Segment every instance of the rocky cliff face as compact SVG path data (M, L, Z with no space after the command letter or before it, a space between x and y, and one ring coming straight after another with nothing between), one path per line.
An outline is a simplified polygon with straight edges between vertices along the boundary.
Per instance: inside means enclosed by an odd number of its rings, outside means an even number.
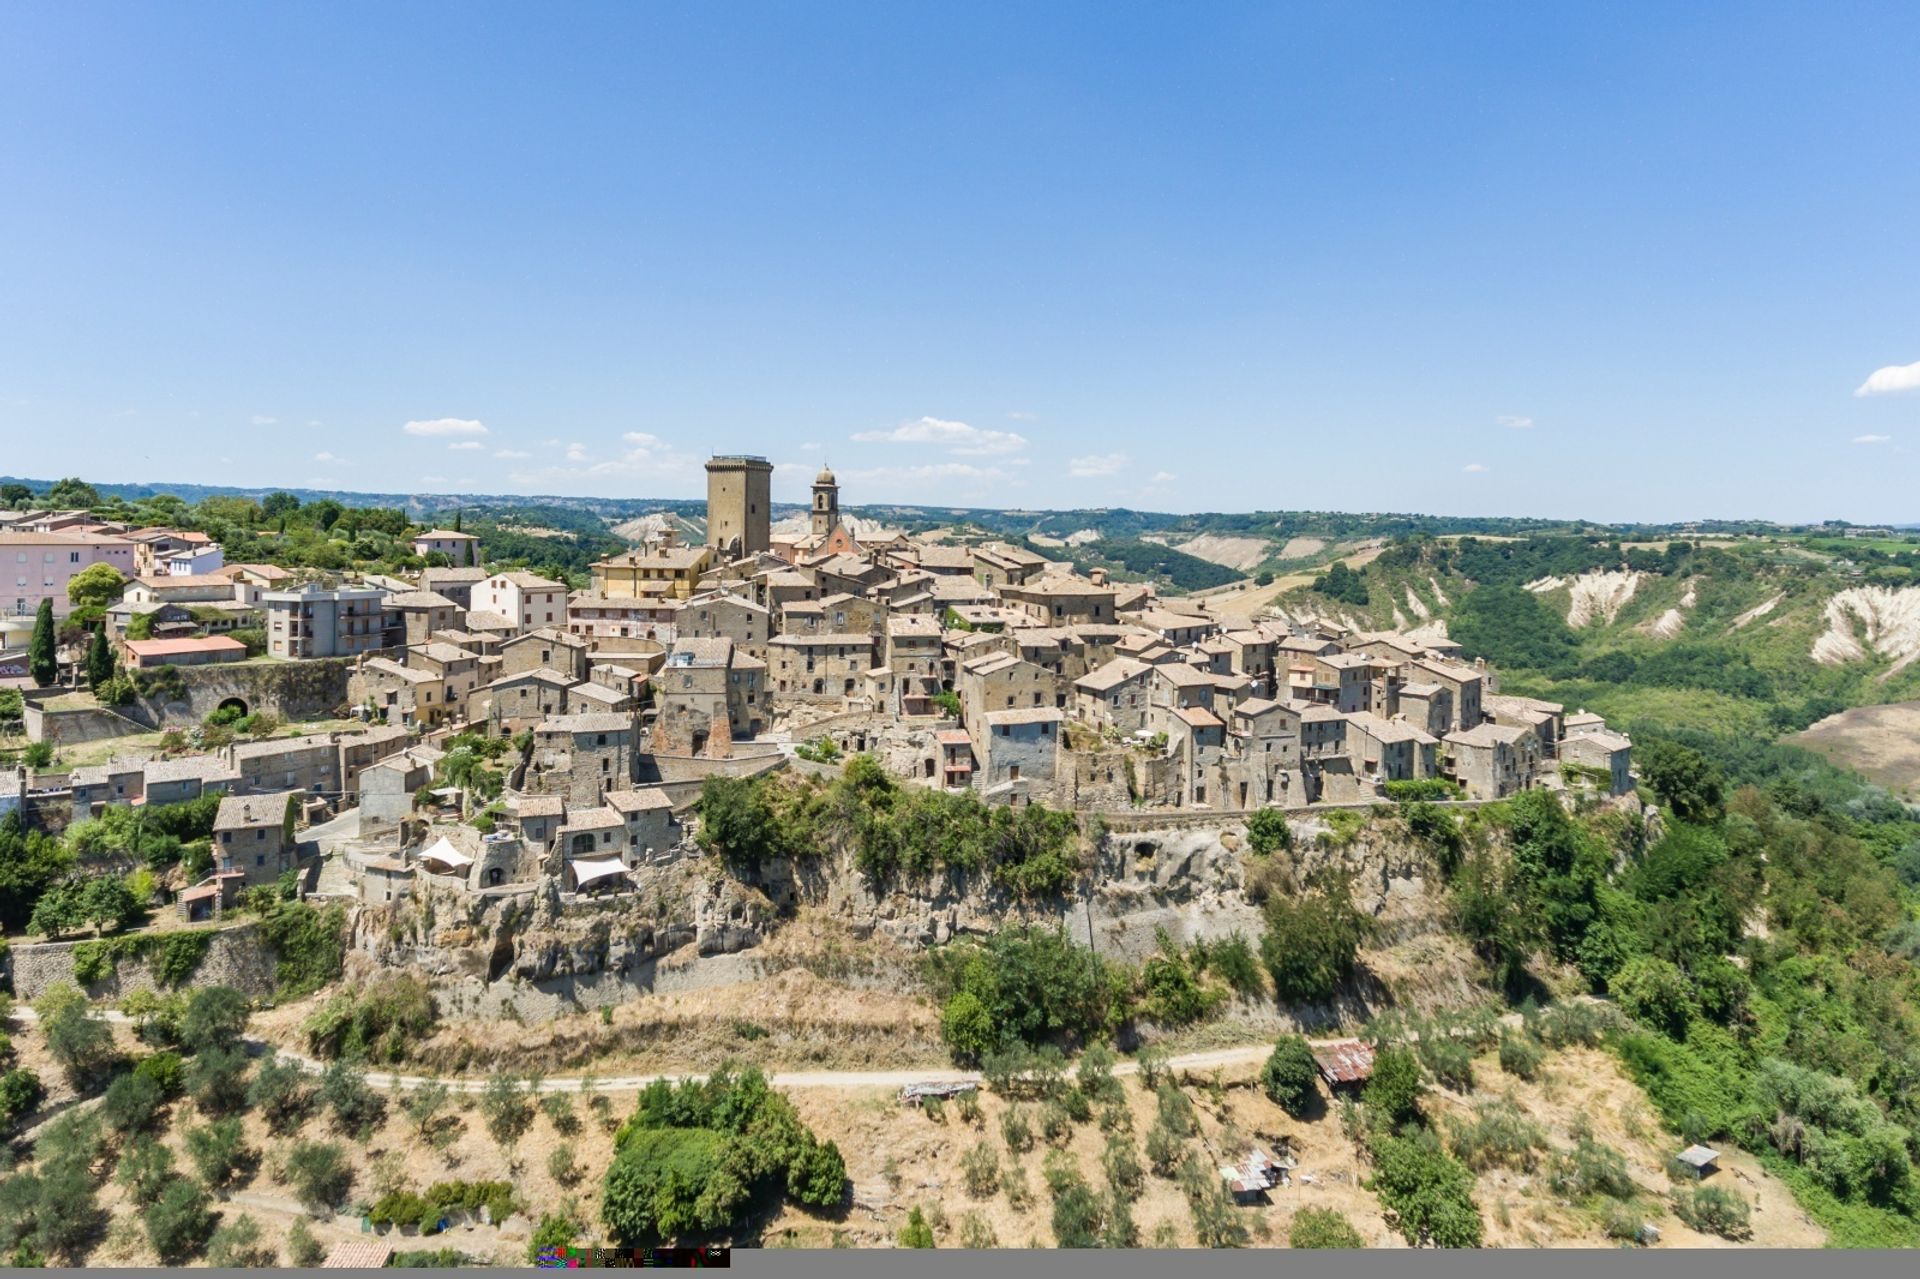
M1160 928L1180 942L1259 931L1258 885L1251 890L1244 827L1227 823L1109 834L1079 897L1046 904L1020 903L1000 891L983 875L946 874L875 887L848 862L829 857L769 864L747 883L728 876L710 859L695 857L638 871L639 892L618 897L565 902L551 878L519 892L489 896L437 893L390 910L364 907L354 916L352 948L359 966L408 965L435 977L445 1011L467 1015L550 1016L566 1010L621 1002L639 993L694 989L753 978L808 962L798 947L776 945L782 922L804 908L811 918L839 923L855 939L876 939L908 952L991 931L1012 920L1062 925L1106 954L1138 960L1153 950ZM1299 823L1294 852L1276 855L1255 879L1302 881L1326 866L1349 872L1359 902L1398 936L1432 927L1426 853L1383 832L1365 831L1344 849L1317 847L1317 822Z

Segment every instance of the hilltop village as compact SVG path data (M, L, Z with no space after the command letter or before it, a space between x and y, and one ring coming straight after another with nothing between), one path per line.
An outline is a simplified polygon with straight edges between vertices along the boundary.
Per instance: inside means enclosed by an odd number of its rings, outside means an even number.
M815 477L805 533L775 537L767 460L721 455L710 460L706 544L684 546L669 528L629 552L594 563L589 589L479 563L478 538L455 529L427 528L410 539L429 564L414 579L306 580L268 564L230 564L202 534L105 526L78 512L14 512L0 532L0 555L22 565L16 613L68 604L67 579L102 564L126 579L101 628L119 674L142 692L116 714L129 732L206 708L229 721L300 700L286 693L303 666L330 667L306 710L350 723L301 736L232 741L201 751L177 727L160 751L129 752L73 769L20 767L0 797L49 828L118 805L160 806L220 793L209 872L174 889L187 918L214 914L242 888L301 870L299 828L342 820L354 853L305 885L383 903L407 894L417 877L477 891L553 876L563 892L621 890L633 866L674 855L702 781L867 753L903 783L974 792L986 803L1102 812L1185 809L1231 817L1257 809L1367 804L1389 796L1492 801L1535 786L1628 792L1630 743L1598 716L1500 692L1494 670L1462 661L1440 624L1407 633L1364 633L1326 622L1222 620L1197 602L1075 571L1020 547L852 529L830 469ZM448 770L448 744L505 757L499 794L467 794L465 769ZM27 692L28 734L64 740L72 687ZM247 627L265 636L259 657L232 636ZM68 653L67 685L81 683L84 654Z

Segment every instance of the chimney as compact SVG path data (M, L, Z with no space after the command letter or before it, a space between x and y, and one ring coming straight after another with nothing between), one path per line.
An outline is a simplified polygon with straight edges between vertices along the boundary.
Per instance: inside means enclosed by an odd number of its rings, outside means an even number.
M1103 586L1107 584L1108 578L1108 570L1103 567L1095 567L1089 570L1090 581L1097 586Z

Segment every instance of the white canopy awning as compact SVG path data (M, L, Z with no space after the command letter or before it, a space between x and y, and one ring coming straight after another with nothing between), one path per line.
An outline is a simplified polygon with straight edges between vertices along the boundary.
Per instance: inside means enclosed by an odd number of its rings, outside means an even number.
M605 859L577 859L569 862L575 876L576 884L581 887L618 875L624 874L626 866L618 857Z
M464 869L472 864L473 859L456 848L444 835L434 844L421 854L421 860L433 862L458 870Z

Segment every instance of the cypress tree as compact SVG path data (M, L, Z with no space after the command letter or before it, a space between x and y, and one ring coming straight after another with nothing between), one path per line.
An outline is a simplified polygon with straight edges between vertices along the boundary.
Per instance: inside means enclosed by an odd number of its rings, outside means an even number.
M56 678L55 635L52 600L44 597L39 604L29 646L29 668L36 686L43 687L52 685Z
M462 518L463 512L457 508L452 531L457 532L462 531Z
M90 686L97 689L112 677L114 665L112 654L105 636L103 624L94 627L86 660L87 670Z

